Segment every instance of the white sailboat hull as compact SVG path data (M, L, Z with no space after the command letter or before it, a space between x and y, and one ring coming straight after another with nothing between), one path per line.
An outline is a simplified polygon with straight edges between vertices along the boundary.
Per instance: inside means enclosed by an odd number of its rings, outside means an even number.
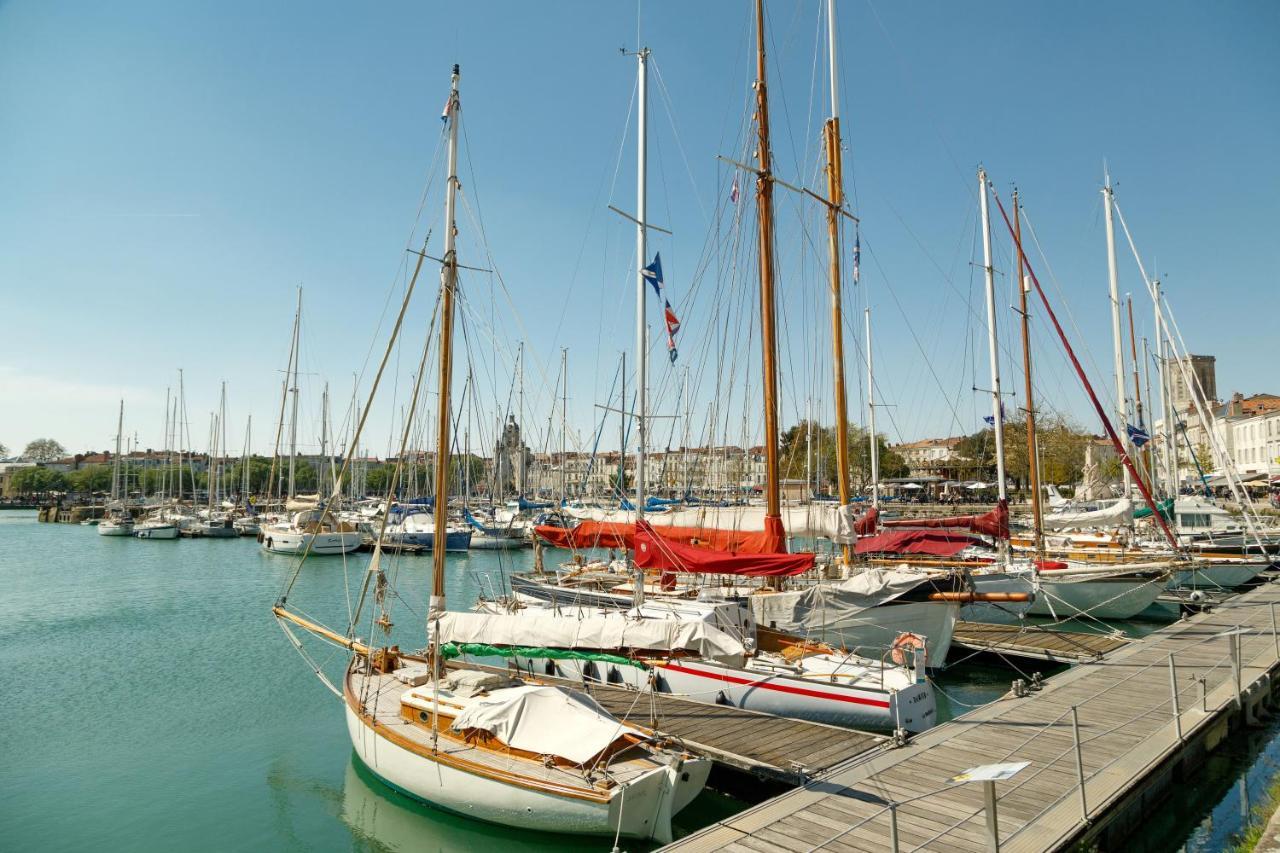
M357 532L325 533L316 534L292 532L264 531L262 545L264 549L275 553L296 554L305 552L310 543L310 554L321 555L344 554L355 550L361 544L361 534Z
M170 524L162 525L144 525L134 528L134 537L142 539L175 540L179 538L179 532L177 526Z
M900 634L911 633L924 637L928 666L934 668L942 667L951 648L955 625L960 612L960 605L953 602L913 601L893 601L866 610L849 620L836 620L824 626L824 630L810 639L831 641L850 649L861 649L867 656L876 657L892 645Z
M1232 561L1230 562L1212 562L1189 569L1175 572L1168 585L1169 589L1185 587L1191 587L1203 589L1227 589L1240 586L1250 581L1268 566L1267 562L1250 562Z
M345 711L349 734L359 759L385 783L425 803L472 818L513 827L555 833L611 836L617 833L630 838L651 838L664 843L672 840L670 819L704 787L711 765L708 759L687 760L681 767L662 766L620 788L606 801L561 796L475 774L431 759L404 748L377 734L347 705Z
M133 532L133 526L132 522L126 523L104 520L97 525L98 536L131 536Z

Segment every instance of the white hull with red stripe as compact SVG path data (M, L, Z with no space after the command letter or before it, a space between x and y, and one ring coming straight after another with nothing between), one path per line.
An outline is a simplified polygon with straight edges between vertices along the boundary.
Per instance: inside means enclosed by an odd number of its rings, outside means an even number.
M935 696L928 680L915 681L905 667L885 665L882 671L879 662L836 655L815 655L792 667L783 664L734 667L703 659L676 658L658 663L650 670L638 666L599 661L518 657L518 664L527 671L571 679L625 685L644 691L655 691L712 704L723 704L772 715L859 729L925 731L937 723Z

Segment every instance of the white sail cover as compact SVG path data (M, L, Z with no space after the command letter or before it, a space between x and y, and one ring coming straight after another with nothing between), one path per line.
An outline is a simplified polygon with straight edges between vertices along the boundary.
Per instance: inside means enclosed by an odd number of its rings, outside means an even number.
M817 584L804 590L750 596L753 613L758 625L806 636L849 622L867 609L882 605L908 592L929 579L926 573L891 569L868 568L837 584Z
M695 507L679 509L668 512L645 512L645 520L658 529L665 526L688 527L703 527L746 532L764 531L765 508L761 506L733 506L729 507ZM787 535L806 538L833 538L841 531L840 516L843 509L835 505L814 504L803 506L785 506L781 508L781 518ZM568 507L567 511L574 517L583 520L629 524L636 522L636 512L629 510L607 510L585 507ZM843 507L844 514L851 517L860 511L856 506Z
M455 718L451 728L458 731L477 729L489 732L507 746L540 755L553 755L583 765L624 734L643 735L612 716L588 696L561 687L538 685L523 685L494 691L487 696L471 699Z
M1051 530L1064 530L1097 527L1110 527L1130 525L1133 520L1133 506L1130 500L1122 499L1109 506L1097 510L1084 512L1054 512L1044 516L1043 523L1045 528Z
M538 647L566 649L672 651L687 650L701 657L740 666L745 653L742 643L731 635L707 622L666 618L629 618L624 615L579 618L555 613L525 611L518 615L450 612L443 613L436 622L436 638L439 643L470 643L517 647Z

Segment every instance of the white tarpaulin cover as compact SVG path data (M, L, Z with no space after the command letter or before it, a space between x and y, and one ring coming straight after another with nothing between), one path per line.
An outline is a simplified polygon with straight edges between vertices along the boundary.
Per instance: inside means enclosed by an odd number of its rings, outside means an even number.
M634 619L621 616L597 616L581 618L549 612L526 611L518 615L445 612L436 623L437 643L475 643L502 646L605 650L651 650L658 651L689 650L701 657L732 664L741 664L745 651L739 640L708 622L665 618L648 618Z
M458 731L477 729L489 732L507 746L540 755L555 755L582 766L624 734L643 735L612 716L588 696L555 686L523 685L494 691L486 697L471 699L454 720L452 728Z
M657 528L666 526L689 527L704 527L745 532L764 532L765 507L759 506L734 506L730 507L698 507L679 509L669 512L646 512L644 519ZM781 518L785 530L789 536L808 538L831 538L838 533L838 518L841 508L833 504L825 505L814 504L806 506L785 506L781 508ZM629 510L605 510L594 508L568 507L567 511L576 518L602 522L635 523L636 513ZM857 507L851 510L856 515Z
M804 636L848 622L867 609L884 604L906 593L930 578L925 573L886 569L869 568L837 584L818 584L801 591L751 595L751 604L757 624Z
M1133 520L1133 504L1127 499L1120 499L1110 506L1087 512L1053 512L1044 516L1043 523L1045 528L1051 530L1060 530L1131 525Z

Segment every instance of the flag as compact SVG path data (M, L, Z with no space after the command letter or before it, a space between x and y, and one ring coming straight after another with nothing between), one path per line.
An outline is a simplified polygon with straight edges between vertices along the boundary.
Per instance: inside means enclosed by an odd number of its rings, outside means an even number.
M441 116L442 122L448 122L450 110L452 96L446 99L446 101Z
M669 359L671 363L675 363L678 356L678 352L675 343L674 338L670 337L668 339Z
M660 253L656 253L654 260L650 265L643 267L641 272L642 276L652 284L656 296L661 298L661 290L663 279L660 258Z
M856 285L860 280L860 233L855 233L855 242L853 253L852 280Z
M1128 437L1135 447L1142 448L1150 439L1149 434L1140 426L1135 426L1128 423L1127 428Z
M680 322L669 303L664 301L664 316L669 337L673 339L675 334L680 330Z
M739 198L739 177L735 174L730 194L730 200L732 204L737 205Z
M994 427L995 423L995 419L994 415L984 416L983 420L989 425ZM1002 422L1005 416L1005 412L1002 401L1000 407L1000 413Z

